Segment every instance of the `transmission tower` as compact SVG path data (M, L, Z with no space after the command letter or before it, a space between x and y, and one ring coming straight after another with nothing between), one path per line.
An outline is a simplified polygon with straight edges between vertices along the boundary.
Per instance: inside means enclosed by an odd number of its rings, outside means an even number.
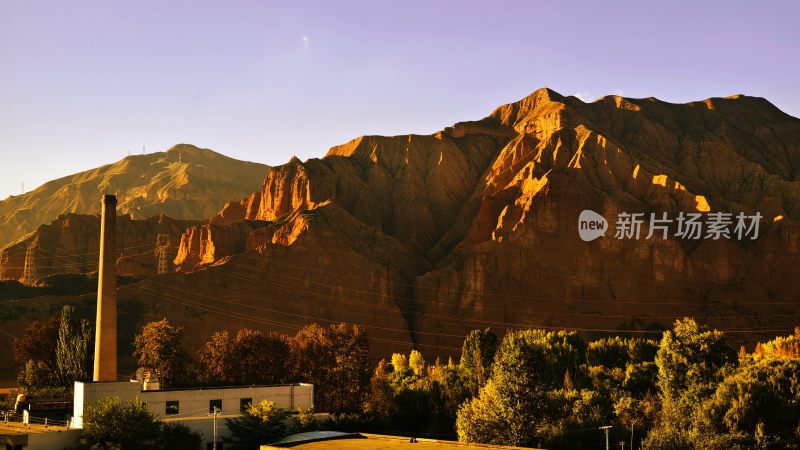
M38 246L38 235L32 242L28 244L26 251L23 273L23 284L30 286L34 284L36 271L36 263L35 250Z
M170 238L168 234L164 234L158 233L157 240L155 248L155 253L157 260L157 272L159 275L168 273L168 266L167 255L169 250L170 244Z

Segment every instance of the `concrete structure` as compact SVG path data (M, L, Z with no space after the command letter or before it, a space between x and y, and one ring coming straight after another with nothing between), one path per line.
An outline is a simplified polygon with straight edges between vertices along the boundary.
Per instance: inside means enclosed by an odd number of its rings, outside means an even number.
M224 419L237 417L248 403L258 403L264 400L273 401L280 407L290 411L312 407L314 386L310 384L299 384L268 386L221 387L163 390L142 390L142 384L135 382L95 382L91 383L75 382L74 391L74 413L71 427L82 428L83 424L82 417L85 405L109 397L117 397L124 401L141 398L156 416L167 421L179 422L202 434L205 442L210 444L213 434L213 408L217 407L222 413L217 417L218 435L220 439L229 434Z
M97 302L97 311L94 368L93 380L102 382L116 381L117 377L117 299L116 260L116 208L117 200L115 195L104 195L102 207Z
M60 449L73 446L77 444L80 434L80 430L71 429L61 426L46 426L42 424L26 424L10 422L6 423L0 421L0 448L4 449L21 450L47 450Z

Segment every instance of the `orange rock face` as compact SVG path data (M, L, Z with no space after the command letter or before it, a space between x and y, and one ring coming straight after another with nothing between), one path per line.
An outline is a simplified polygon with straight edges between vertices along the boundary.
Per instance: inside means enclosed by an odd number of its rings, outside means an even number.
M198 346L214 331L248 326L290 333L308 322L340 321L363 324L373 338L373 353L407 349L412 343L429 355L456 356L465 332L475 328L565 327L595 335L609 332L638 335L663 329L677 318L689 315L727 332L734 345L788 332L798 323L800 254L800 122L762 99L740 96L673 105L653 99L607 97L588 104L543 88L516 103L504 105L480 121L460 123L429 136L362 137L331 149L323 159L297 160L267 170L261 191L227 206L208 222L183 228L174 262L177 272L119 288L121 298L148 300L143 318L167 316L186 327L191 345ZM648 236L650 213L708 212L762 213L758 240L686 240ZM606 216L611 226L605 237L587 243L578 238L578 215L587 208ZM622 212L641 212L647 216L640 239L614 239L616 216ZM4 259L19 258L19 250Z

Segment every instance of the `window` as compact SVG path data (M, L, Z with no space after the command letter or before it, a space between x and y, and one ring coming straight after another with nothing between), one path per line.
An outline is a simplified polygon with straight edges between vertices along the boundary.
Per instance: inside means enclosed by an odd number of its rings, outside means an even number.
M240 401L240 412L244 412L252 402L252 398L241 398Z
M214 400L210 400L209 403L209 413L214 413L215 407L218 411L222 412L222 400L220 399L216 399Z
M168 415L178 414L179 412L179 401L167 401L166 404L166 409L165 413Z

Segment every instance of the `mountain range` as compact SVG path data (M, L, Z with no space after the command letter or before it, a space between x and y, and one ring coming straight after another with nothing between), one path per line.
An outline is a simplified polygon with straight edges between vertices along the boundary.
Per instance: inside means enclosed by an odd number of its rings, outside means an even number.
M117 162L48 182L29 192L0 201L0 248L35 230L41 225L49 223L62 214L100 214L99 195L114 192L118 197L118 213L131 215L133 219L145 219L158 214L164 214L175 219L206 219L214 214L228 201L247 195L258 188L268 167L261 164L235 160L210 150L180 143L164 152L129 156Z
M458 123L432 135L364 136L330 149L324 157L257 169L260 187L243 193L224 183L218 190L211 174L196 188L192 176L182 187L188 192L203 192L206 196L167 196L173 212L146 220L151 203L120 202L123 212L137 210L122 226L120 273L141 276L120 288L120 305L132 325L163 316L185 327L188 348L197 349L213 331L249 326L290 334L306 323L342 321L366 326L375 355L417 347L430 356L455 356L466 331L489 326L501 331L522 327L572 328L588 334L654 335L680 317L691 316L727 332L733 344L752 345L756 340L787 333L797 324L800 265L800 120L783 113L765 99L740 95L681 104L608 95L591 103L543 88L478 120ZM65 215L0 251L0 275L19 280L28 245L40 238L34 250L41 276L90 272L96 257L97 217ZM757 240L647 238L651 214L700 213L705 219L718 212L762 216ZM15 303L0 319L17 326L68 301L91 313L93 295L46 295ZM599 213L611 223L606 236L588 243L579 238L578 217L586 208ZM645 216L641 239L615 239L615 219L625 212ZM168 273L158 274L158 257L151 253L160 233L170 238ZM124 177L153 185L132 164ZM204 197L231 200L209 213ZM100 203L96 188L82 202Z

